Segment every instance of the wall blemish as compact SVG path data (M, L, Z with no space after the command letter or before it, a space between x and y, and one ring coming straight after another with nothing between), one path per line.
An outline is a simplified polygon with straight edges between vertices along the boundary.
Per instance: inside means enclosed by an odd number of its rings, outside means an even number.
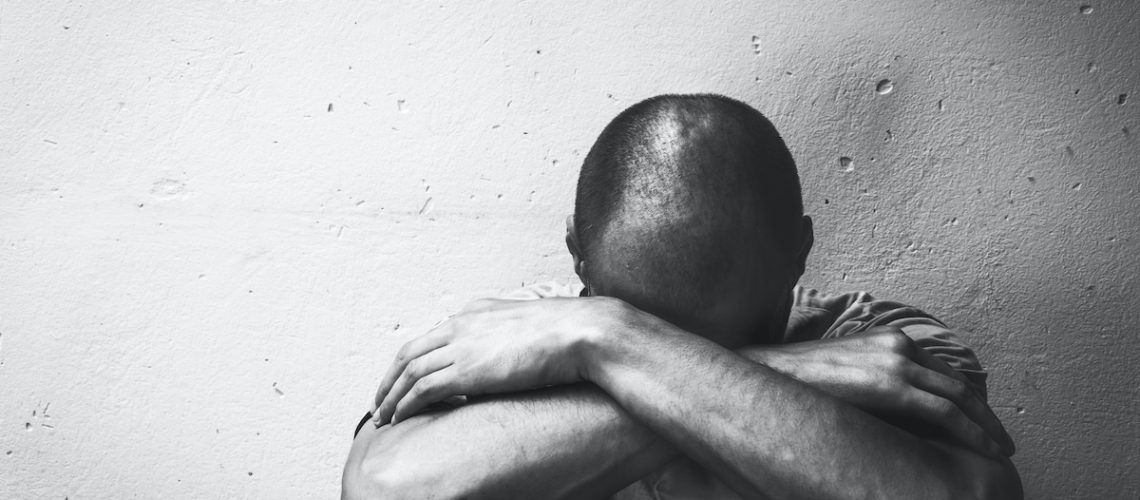
M879 81L876 85L876 92L881 95L885 95L889 94L893 92L894 86L893 82L889 79L884 79Z

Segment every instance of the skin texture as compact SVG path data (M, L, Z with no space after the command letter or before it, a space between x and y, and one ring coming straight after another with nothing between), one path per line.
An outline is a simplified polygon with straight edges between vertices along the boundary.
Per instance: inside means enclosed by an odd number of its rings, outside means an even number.
M1012 453L1012 444L990 411L942 364L917 350L897 330L883 329L845 339L781 346L750 346L734 352L610 297L524 301L478 301L431 332L405 346L382 383L377 399L378 422L401 421L425 404L455 394L488 394L583 381L594 383L574 401L548 389L529 392L508 409L493 398L419 422L421 415L399 425L385 425L357 438L345 474L345 498L368 498L369 486L389 497L495 496L495 491L524 487L543 497L589 498L607 494L684 454L701 465L746 498L963 498L1019 498L1021 493L1018 475L1002 452ZM921 439L883 420L924 422L947 431L932 439ZM616 443L613 436L634 436Z
M444 413L418 416L397 425L386 425L358 437L345 475L346 497L357 499L351 493L360 483L372 485L389 496L493 496L508 485L523 485L546 497L574 497L573 491L609 492L676 457L675 452L661 450L662 441L697 461L745 497L857 498L867 495L877 498L937 498L940 491L949 497L1016 498L1021 494L1016 474L1006 458L983 453L943 440L921 440L818 390L609 298L538 301L511 305L515 316L523 305L536 317L544 315L620 319L608 327L584 328L591 340L579 344L575 363L604 393L582 400L546 390L528 392L507 404L494 398ZM482 303L477 315L493 315L492 304ZM898 333L886 330L868 334L891 338ZM605 339L616 333L622 336L612 345ZM643 464L642 468L622 468L629 463ZM551 457L548 450L559 450L563 455ZM618 444L615 436L633 436ZM831 388L843 388L833 377ZM565 308L581 309L579 316Z

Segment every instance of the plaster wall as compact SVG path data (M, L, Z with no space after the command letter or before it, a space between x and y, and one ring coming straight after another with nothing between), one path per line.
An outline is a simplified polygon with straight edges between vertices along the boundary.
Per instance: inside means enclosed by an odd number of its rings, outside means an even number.
M707 91L736 96L766 113L784 134L800 165L807 209L816 218L817 246L804 283L830 291L862 289L922 307L962 330L990 371L990 401L1020 446L1015 458L1030 498L1140 498L1140 403L1137 394L1140 149L1140 3L1127 0L1046 1L474 2L121 1L117 2L2 1L0 18L0 498L335 498L352 430L396 348L470 300L541 280L573 278L562 237L580 161L605 123L625 106L657 93Z

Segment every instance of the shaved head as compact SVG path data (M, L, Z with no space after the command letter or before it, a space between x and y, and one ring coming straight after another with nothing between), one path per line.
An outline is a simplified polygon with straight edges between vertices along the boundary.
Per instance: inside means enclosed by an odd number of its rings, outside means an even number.
M801 248L803 211L798 174L790 153L772 124L761 113L741 102L718 95L663 95L643 101L620 113L604 130L586 157L579 177L573 224L577 239L579 258L586 263L583 279L593 294L615 296L691 331L708 336L740 335L745 330L782 329L788 313L768 304L781 301L802 272Z

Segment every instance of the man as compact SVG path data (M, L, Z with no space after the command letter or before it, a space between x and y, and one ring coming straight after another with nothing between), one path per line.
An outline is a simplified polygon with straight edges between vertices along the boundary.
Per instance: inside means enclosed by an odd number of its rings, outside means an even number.
M608 124L584 161L567 242L584 289L524 289L537 300L481 300L403 348L381 383L373 413L378 426L362 426L345 468L343 488L345 498L600 498L621 490L619 496L666 498L1021 498L1020 480L1008 459L1014 444L985 403L985 375L971 351L938 321L914 308L857 295L828 296L796 286L813 242L811 219L803 215L798 176L790 154L772 125L756 110L720 95L659 96L632 106ZM416 414L428 404L459 395L472 396L470 403L448 410Z

